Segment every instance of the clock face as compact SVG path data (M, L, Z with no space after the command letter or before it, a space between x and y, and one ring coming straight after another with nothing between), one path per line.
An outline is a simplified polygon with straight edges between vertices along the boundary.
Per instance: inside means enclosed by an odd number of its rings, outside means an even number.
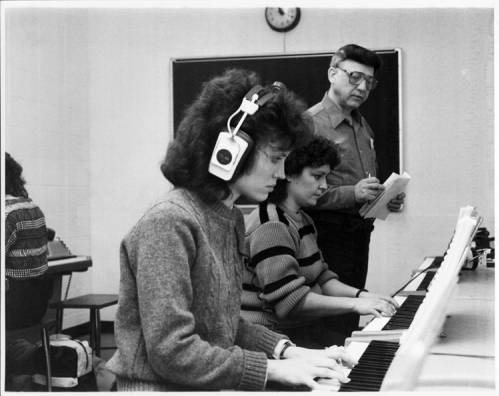
M295 27L298 23L300 19L300 9L296 7L292 8L268 7L265 10L265 17L267 22L272 29L279 32L285 32L289 31Z

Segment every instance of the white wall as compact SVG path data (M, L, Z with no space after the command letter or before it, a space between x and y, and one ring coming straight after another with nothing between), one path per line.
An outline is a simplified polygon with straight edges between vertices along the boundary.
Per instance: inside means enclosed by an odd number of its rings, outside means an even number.
M493 11L485 9L370 10L364 9L302 9L302 20L296 29L286 34L275 33L266 26L262 9L203 10L169 9L129 10L105 9L65 10L8 10L6 29L7 67L10 85L7 89L6 147L32 172L41 172L54 168L65 174L54 176L61 191L79 188L77 197L65 192L63 204L53 206L53 200L63 192L52 193L54 186L37 173L27 173L31 193L45 210L48 219L59 219L56 228L78 252L92 254L94 266L88 273L73 281L71 295L86 292L117 292L119 277L119 241L141 214L168 186L159 171L158 166L172 133L171 127L170 58L183 57L276 54L331 51L344 44L354 42L374 49L402 48L403 130L403 167L412 177L404 213L390 216L386 222L378 221L373 235L368 288L386 292L392 291L409 276L410 270L420 264L424 256L442 254L452 233L459 206L467 204L476 205L485 217L485 224L494 235L493 159ZM57 128L44 128L34 120L47 114L41 98L47 92L55 101L48 114L65 120ZM58 157L53 157L53 149L46 146L52 129L64 136ZM113 319L114 308L103 311L103 319ZM38 145L25 145L25 139L37 136ZM79 158L75 153L72 135L78 136ZM67 323L88 320L75 314ZM46 25L54 27L51 33L42 34ZM25 84L26 79L36 80L38 85ZM70 211L64 214L58 209L61 205ZM78 245L77 231L85 243ZM52 57L47 54L53 48L57 49ZM81 180L87 180L85 187L79 187ZM29 95L39 98L30 102Z
M12 9L6 12L5 25L5 124L1 127L5 135L5 148L24 168L23 174L27 182L26 186L31 198L40 205L46 217L47 225L56 231L56 236L61 237L75 254L89 254L91 250L90 234L91 230L89 162L88 61L87 35L88 25L84 11L68 10L42 10ZM73 274L70 296L86 293L92 286L91 272Z

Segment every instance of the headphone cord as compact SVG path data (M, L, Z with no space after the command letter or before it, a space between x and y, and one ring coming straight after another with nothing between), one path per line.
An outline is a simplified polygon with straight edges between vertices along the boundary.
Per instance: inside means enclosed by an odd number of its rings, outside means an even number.
M427 272L433 265L433 263L428 266L428 267L423 270L422 270L412 277L405 283L404 283L402 287L401 287L390 296L393 297L394 297L403 290L405 289L405 287L422 274Z
M427 272L429 269L434 268L439 268L437 267L433 267L433 264L433 263L426 268L415 275L408 280L404 285L391 295L391 297L394 297L399 293L410 283L422 274ZM477 255L473 257L468 260L473 260L481 255Z

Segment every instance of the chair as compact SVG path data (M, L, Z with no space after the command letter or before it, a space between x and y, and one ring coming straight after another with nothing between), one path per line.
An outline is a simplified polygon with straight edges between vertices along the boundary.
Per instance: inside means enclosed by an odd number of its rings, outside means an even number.
M101 330L100 311L101 309L118 303L118 294L89 294L61 301L52 302L49 307L56 309L56 332L58 333L62 332L63 313L64 309L89 309L90 315L90 345L97 356L100 356L101 349L115 348L113 347L101 347Z

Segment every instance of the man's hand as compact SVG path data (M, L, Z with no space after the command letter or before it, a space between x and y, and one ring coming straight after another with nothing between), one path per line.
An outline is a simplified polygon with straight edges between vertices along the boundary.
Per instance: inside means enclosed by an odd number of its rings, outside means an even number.
M405 197L405 193L401 193L394 198L388 202L387 207L391 212L398 212L402 211Z
M375 177L369 177L371 178L366 178L359 181L354 187L355 201L361 203L370 201L376 198L379 193L384 190L384 185L380 184L378 179Z

